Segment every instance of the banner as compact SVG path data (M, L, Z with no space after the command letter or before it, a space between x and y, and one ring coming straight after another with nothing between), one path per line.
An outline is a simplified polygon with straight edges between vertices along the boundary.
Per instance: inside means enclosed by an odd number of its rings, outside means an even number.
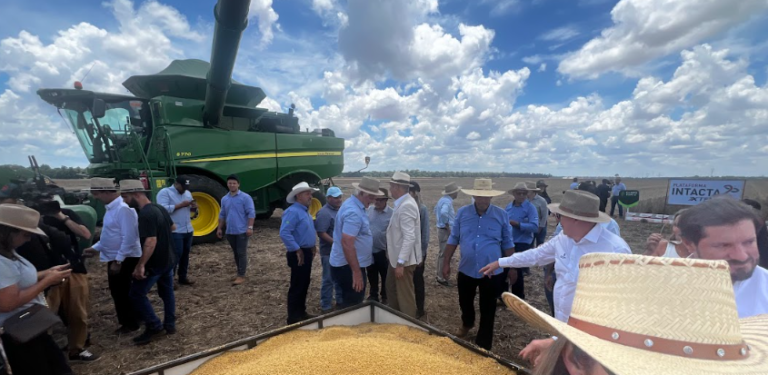
M671 179L669 182L669 188L667 202L670 205L696 205L713 197L719 195L729 195L736 199L742 199L745 185L745 180L683 180Z
M619 204L624 207L629 208L633 207L639 204L640 198L640 192L637 190L624 190L620 191L618 199Z

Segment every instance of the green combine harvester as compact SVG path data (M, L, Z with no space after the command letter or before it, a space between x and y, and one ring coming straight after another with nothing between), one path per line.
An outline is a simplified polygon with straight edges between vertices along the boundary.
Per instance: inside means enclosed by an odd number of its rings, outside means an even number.
M286 113L278 113L256 107L266 96L260 88L242 84L231 79L241 37L247 23L250 0L229 0L218 2L214 9L215 25L210 64L199 60L176 60L158 74L132 76L122 84L134 96L94 92L82 89L82 84L75 82L75 89L41 89L36 92L43 100L55 106L68 121L77 137L90 163L88 169L90 177L140 178L155 196L160 189L171 185L172 179L179 175L189 176L190 189L198 207L192 219L196 243L215 241L221 199L227 192L226 179L231 173L239 176L242 190L253 197L259 219L269 218L275 209L286 207L285 198L294 184L305 181L320 188L312 208L317 211L323 202L328 179L342 173L344 140L336 137L331 129L317 129L311 132L301 132L293 107Z

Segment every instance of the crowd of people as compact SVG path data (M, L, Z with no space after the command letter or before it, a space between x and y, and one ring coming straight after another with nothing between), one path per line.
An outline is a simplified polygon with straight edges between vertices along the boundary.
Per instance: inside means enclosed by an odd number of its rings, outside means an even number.
M760 203L717 197L677 213L672 220L670 237L656 232L647 239L643 255L633 255L612 215L606 214L605 188L585 181L564 192L561 203L551 203L545 181L517 183L510 191L496 190L491 179L478 178L470 189L447 183L434 209L438 246L435 280L440 286L457 287L461 323L454 335L466 339L479 321L474 342L479 347L492 350L497 305L504 303L523 320L554 335L532 341L519 354L532 363L537 374L629 374L628 365L658 373L705 372L698 360L720 369L718 360L729 359L735 372L764 368L765 343L753 341L768 334L768 280L767 262L768 230L758 215ZM180 285L194 285L187 272L192 235L190 211L196 207L183 176L157 194L157 204L151 202L141 181L92 178L90 193L106 207L100 240L81 252L78 242L92 235L75 212L63 208L41 214L20 204L11 187L0 191L0 318L4 358L16 374L71 374L68 361L94 361L100 357L87 349L89 289L85 258L96 256L105 263L118 326L115 334L129 334L145 327L132 341L142 346L162 335L175 334L175 277ZM430 235L430 211L421 199L421 186L404 172L395 172L385 189L379 180L365 177L352 185L353 193L347 198L338 186L326 190L326 204L313 216L311 208L316 189L305 182L297 183L287 197L279 234L284 245L290 280L287 296L287 324L293 324L313 317L306 309L312 269L319 246L322 275L320 306L322 313L362 303L366 297L417 319L425 315L425 263ZM217 236L227 239L233 250L236 272L232 285L246 283L248 240L252 236L255 213L252 197L240 191L237 175L227 178L229 193L222 199ZM47 328L22 340L13 331L20 315L39 314L42 305L59 315L68 328L68 360ZM525 303L527 268L543 267L550 312L541 312ZM158 317L147 296L154 285L163 303L163 320ZM472 203L457 209L454 204L460 192L472 197ZM491 201L507 193L513 200L503 209ZM451 276L451 260L457 251L460 258L455 278ZM548 218L558 221L553 236L547 236ZM710 326L718 327L694 337L689 333ZM611 189L627 189L617 177ZM479 319L474 307L479 293Z

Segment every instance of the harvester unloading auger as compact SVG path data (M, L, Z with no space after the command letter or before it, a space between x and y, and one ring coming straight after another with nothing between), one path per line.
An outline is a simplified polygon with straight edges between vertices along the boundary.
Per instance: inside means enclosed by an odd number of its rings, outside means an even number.
M158 74L131 77L122 84L134 96L93 92L83 89L78 81L73 89L41 89L36 92L45 101L57 107L70 124L90 163L88 170L91 177L141 178L152 191L152 197L178 175L189 176L192 194L199 207L192 220L196 242L208 242L216 240L220 199L227 193L226 177L233 173L239 176L242 190L253 197L259 218L268 218L274 210L285 206L285 198L293 185L303 180L320 188L312 208L318 209L324 200L324 180L342 173L344 140L336 137L331 129L317 129L311 132L301 132L292 108L289 113L277 113L256 107L266 96L260 88L242 84L231 79L232 73L242 34L246 26L250 0L228 0L218 2L214 9L215 25L210 64L200 60L176 60Z

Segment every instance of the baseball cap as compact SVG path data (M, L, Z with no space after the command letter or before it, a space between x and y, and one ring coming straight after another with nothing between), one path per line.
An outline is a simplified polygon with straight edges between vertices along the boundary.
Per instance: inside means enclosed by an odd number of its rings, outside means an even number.
M326 193L326 196L330 196L335 197L337 198L342 196L342 192L340 188L335 186L333 186L328 189Z
M186 188L188 188L190 184L189 179L185 176L178 176L175 181L175 182L180 184L181 185Z
M21 197L21 189L17 184L13 183L8 184L3 186L0 190L0 198L5 199L9 198L18 199Z

